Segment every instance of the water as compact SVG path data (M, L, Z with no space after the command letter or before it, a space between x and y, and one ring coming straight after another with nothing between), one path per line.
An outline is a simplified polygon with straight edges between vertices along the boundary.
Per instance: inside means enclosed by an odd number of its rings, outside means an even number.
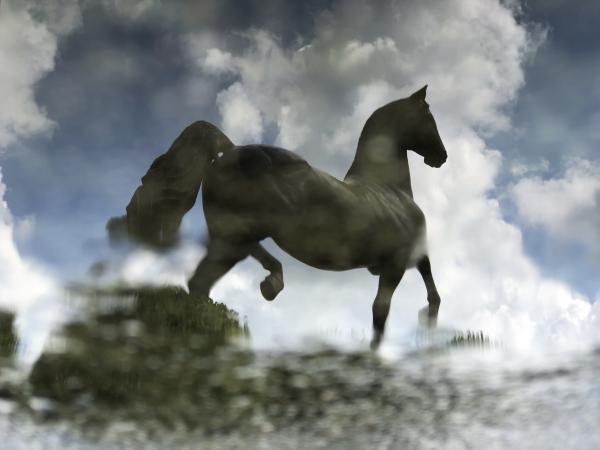
M516 354L505 348L454 347L424 348L395 356L374 355L367 351L344 352L324 347L284 353L250 351L242 344L248 332L225 308L209 303L187 302L182 292L137 293L127 292L112 296L111 308L103 308L64 330L28 374L14 367L14 362L6 357L0 378L0 448L89 448L314 449L497 448L600 449L600 351L535 356ZM94 296L95 305L107 305L106 296ZM160 300L166 296L178 299L168 307Z

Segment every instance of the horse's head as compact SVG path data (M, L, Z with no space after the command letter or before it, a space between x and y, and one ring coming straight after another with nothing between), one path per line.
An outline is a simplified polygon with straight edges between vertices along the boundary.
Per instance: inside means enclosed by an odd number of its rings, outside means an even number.
M444 164L447 158L447 153L438 132L437 126L434 118L425 99L427 86L425 86L409 97L398 102L398 106L402 107L402 115L401 119L403 123L402 132L402 146L406 149L411 150L424 157L424 162L431 167L439 167Z

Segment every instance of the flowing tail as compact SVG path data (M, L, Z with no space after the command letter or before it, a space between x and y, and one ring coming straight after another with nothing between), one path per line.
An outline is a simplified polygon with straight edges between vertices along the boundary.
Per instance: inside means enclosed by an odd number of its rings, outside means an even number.
M194 206L208 164L219 154L231 151L235 145L215 126L205 121L198 121L187 127L172 144L168 151L154 160L147 172L141 179L142 183L134 193L126 209L126 215L112 218L107 223L108 238L113 242L127 238L156 248L169 248L177 242L182 217Z

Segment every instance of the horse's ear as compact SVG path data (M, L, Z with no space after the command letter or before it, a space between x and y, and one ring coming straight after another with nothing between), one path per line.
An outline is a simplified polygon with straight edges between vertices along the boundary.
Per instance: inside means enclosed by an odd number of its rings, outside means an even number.
M427 85L426 85L411 95L410 98L412 98L418 100L425 100L426 95Z

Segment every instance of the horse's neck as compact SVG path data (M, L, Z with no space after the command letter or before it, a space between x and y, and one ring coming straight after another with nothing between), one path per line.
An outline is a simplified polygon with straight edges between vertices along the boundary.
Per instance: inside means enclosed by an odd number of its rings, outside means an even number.
M380 186L407 194L412 197L412 191L409 168L408 159L406 150L398 152L396 143L387 140L383 138L377 137L378 138L367 140L360 139L354 161L345 177L345 181L349 181L360 182Z

